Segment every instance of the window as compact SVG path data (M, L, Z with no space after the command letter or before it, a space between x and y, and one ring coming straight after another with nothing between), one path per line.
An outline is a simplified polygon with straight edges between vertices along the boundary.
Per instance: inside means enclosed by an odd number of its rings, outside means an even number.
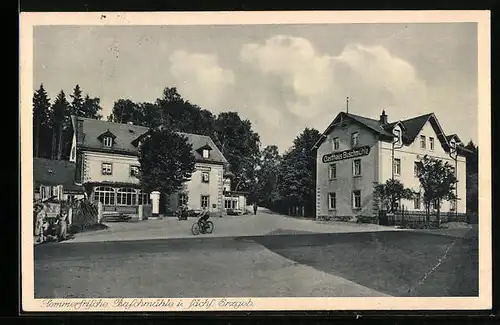
M96 187L94 191L94 201L97 201L102 203L106 205L114 205L115 203L115 191L113 188L109 187Z
M130 166L130 176L133 177L138 177L139 175L139 166Z
M434 139L433 137L429 137L429 148L432 152L434 149Z
M144 193L142 190L138 190L137 193L137 204L139 205L148 204L152 203L150 201L150 196L148 193Z
M117 190L116 201L118 206L119 205L136 205L137 198L137 194L135 189L131 188L121 188Z
M353 160L353 176L360 176L361 174L361 159L357 159Z
M401 175L401 160L397 158L395 158L394 161L394 167L393 165L394 171L394 175L399 176Z
M457 201L453 200L451 201L450 202L450 211L455 211L456 209L456 202Z
M439 206L439 201L437 200L433 200L432 203L432 208L435 210L437 210Z
M421 149L426 149L426 137L422 135L420 137L420 143Z
M401 141L401 131L398 129L394 129L394 135L395 139L394 139L396 143L400 143Z
M351 139L351 147L354 147L358 145L359 143L359 132L354 132L353 134L352 132Z
M208 208L210 203L210 197L205 195L202 195L201 198L201 208Z
M329 193L328 196L328 208L332 210L335 209L336 209L336 193Z
M329 165L329 178L330 180L338 178L337 177L337 173L336 164L333 164Z
M112 164L110 163L102 163L102 175L112 175Z
M420 209L421 207L421 202L420 193L418 193L414 195L414 209Z
M184 193L180 194L179 195L179 205L187 205L188 201L188 196Z
M208 149L203 149L203 158L207 159L208 157L209 159L210 153Z
M236 198L226 198L224 202L224 205L225 209L237 209L238 207L237 202L238 204L238 199Z
M340 144L339 139L340 138L336 137L334 138L333 139L333 148L334 150L338 150L340 148Z
M418 162L414 162L414 175L415 177L419 177L420 167L420 163Z
M112 147L113 139L110 137L104 137L103 141L104 147Z
M352 204L353 208L357 209L361 208L361 192L360 190L356 190L354 191L353 192L353 200Z
M201 174L203 184L204 183L209 183L209 172L203 172Z

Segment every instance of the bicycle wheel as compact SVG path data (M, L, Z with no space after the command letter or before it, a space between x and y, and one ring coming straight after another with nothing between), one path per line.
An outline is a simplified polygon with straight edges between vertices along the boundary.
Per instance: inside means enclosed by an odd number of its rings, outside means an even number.
M200 232L200 228L198 224L199 223L194 223L191 229L193 235L198 235Z
M211 234L213 232L214 226L213 222L209 221L208 220L205 226L205 231L207 234Z

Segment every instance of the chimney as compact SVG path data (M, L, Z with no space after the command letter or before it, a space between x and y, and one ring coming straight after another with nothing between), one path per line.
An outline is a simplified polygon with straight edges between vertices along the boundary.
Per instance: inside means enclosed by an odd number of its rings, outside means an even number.
M381 115L380 116L380 122L384 125L388 123L387 114L386 116L385 110L383 110Z

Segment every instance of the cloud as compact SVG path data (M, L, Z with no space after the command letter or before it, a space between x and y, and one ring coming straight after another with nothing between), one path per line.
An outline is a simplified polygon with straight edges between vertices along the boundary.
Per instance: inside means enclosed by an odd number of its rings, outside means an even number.
M223 109L222 105L226 93L230 91L230 87L234 84L235 80L234 74L232 70L222 68L219 64L217 56L213 54L194 53L190 53L180 50L173 53L170 57L170 73L174 79L177 87L184 98L188 98L192 102L198 104L202 107L217 110Z
M353 105L364 112L362 114L374 115L369 110L374 110L378 113L382 108L405 109L412 107L417 110L425 100L427 95L425 83L419 79L415 69L411 64L393 55L383 46L367 46L360 44L348 44L338 56L319 53L306 38L279 35L270 38L261 44L253 43L244 45L239 53L241 61L253 67L256 72L260 74L263 83L270 77L277 77L281 82L280 89L269 89L269 91L279 92L285 90L292 91L293 95L282 100L284 111L292 114L299 118L310 120L323 116L325 112L337 111L345 106L345 99L348 95L353 98Z

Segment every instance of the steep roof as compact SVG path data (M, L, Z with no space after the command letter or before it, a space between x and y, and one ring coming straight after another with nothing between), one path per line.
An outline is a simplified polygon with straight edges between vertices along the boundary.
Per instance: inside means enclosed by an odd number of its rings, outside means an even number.
M145 135L149 130L149 128L137 125L125 124L86 118L72 116L73 125L76 132L76 141L79 148L104 152L129 154L132 155L139 155L139 148L135 144L135 140ZM178 134L185 136L193 148L193 154L195 157L196 161L216 163L227 163L226 159L209 136L189 133L178 132ZM99 138L102 134L108 132L115 135L113 148L105 148ZM209 159L203 158L202 153L198 152L198 149L207 145L212 148Z
M59 185L63 185L63 191L80 192L84 192L83 187L75 184L74 181L76 164L65 160L53 160L41 158L33 158L33 179L35 188L37 188L41 185L54 186Z
M342 118L350 118L373 131L380 136L386 138L393 138L392 131L398 122L402 126L403 132L402 136L404 144L408 145L412 143L423 127L428 121L430 121L442 145L443 145L447 151L449 146L448 142L451 137L459 137L455 134L446 136L443 131L434 113L430 113L404 120L384 124L379 120L348 113L340 112L337 116L327 128L315 144L313 149L316 149L324 140L333 127L337 125Z

